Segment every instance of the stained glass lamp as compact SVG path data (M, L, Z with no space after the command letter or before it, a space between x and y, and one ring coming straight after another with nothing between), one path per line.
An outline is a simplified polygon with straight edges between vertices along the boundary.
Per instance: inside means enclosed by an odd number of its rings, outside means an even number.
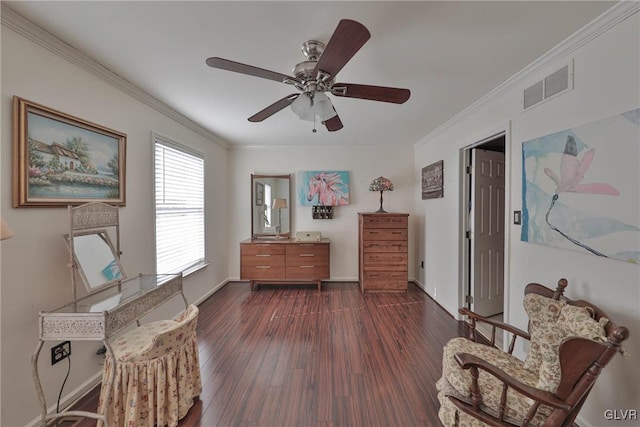
M383 191L393 191L394 189L393 183L388 179L384 177L380 176L371 182L369 188L370 191L380 191L380 209L375 213L387 213L383 208Z

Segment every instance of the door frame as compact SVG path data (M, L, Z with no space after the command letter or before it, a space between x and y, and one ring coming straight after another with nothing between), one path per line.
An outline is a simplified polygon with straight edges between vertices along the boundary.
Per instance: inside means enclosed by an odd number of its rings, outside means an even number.
M504 135L505 141L505 210L504 215L505 221L504 228L505 232L504 239L504 287L503 318L505 322L509 321L509 302L510 288L509 284L510 276L510 268L511 214L512 208L511 185L511 120L504 124L479 134L478 138L471 138L469 143L462 146L459 151L459 250L458 259L459 263L458 292L458 307L468 307L465 298L470 285L470 241L466 236L466 232L471 229L468 212L470 200L471 185L469 177L466 172L466 167L471 163L471 150ZM457 314L457 320L463 320L463 316Z

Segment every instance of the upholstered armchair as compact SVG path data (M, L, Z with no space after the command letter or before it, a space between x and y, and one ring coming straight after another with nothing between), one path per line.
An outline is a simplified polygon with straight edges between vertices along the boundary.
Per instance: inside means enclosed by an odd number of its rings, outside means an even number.
M437 385L440 404L439 418L445 426L572 426L579 412L601 371L617 352L622 352L621 343L628 338L629 332L626 327L616 325L600 308L586 301L573 301L562 296L568 282L561 278L555 291L534 282L525 287L524 307L529 317L529 333L507 324L482 317L466 309L460 309L460 313L467 316L470 333L469 338L461 337L450 340L444 348L443 361L443 374ZM517 340L530 341L529 351L524 362L512 354ZM506 352L494 346L496 331L501 334L504 329L512 335ZM492 332L489 340L476 334L476 325L480 322L488 323Z
M118 338L111 345L116 366L108 356L103 369L103 380L99 405L100 413L105 410L109 412L110 427L131 427L176 426L179 419L184 418L201 391L201 382L196 331L198 308L193 304L188 306L184 313L175 319L158 321L143 325L129 331ZM102 397L106 395L106 380L115 368L115 378L109 401L105 402ZM100 420L98 427L103 424Z

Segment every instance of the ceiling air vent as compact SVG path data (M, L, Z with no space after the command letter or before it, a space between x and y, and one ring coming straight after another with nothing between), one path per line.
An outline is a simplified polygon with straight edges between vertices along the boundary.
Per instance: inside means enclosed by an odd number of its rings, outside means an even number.
M523 106L525 110L544 101L546 101L558 95L573 89L573 60L571 62L550 74L541 80L535 83L524 90L523 102Z

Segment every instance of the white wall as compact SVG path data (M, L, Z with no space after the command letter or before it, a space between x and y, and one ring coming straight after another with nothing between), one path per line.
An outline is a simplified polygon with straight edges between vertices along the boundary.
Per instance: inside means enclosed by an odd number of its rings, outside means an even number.
M127 134L126 177L126 207L120 208L122 261L128 275L154 272L154 223L151 131L155 131L202 152L205 156L206 190L206 244L209 267L184 280L185 293L189 301L201 299L227 279L227 262L226 243L229 211L223 207L227 205L228 150L163 115L87 72L59 57L3 26L2 30L1 121L0 169L1 187L1 214L17 234L14 238L2 242L1 272L1 330L2 426L23 426L38 416L39 410L31 373L30 357L38 340L38 311L51 310L71 300L70 274L67 267L68 255L62 236L68 232L67 208L11 208L12 96L16 95ZM102 357L94 355L101 342L72 342L72 373L65 387L65 396L80 387L100 372ZM66 362L50 366L50 348L56 342L46 342L42 351L39 366L48 405L53 406L66 371ZM174 316L182 307L180 301L175 299L154 313L153 317Z
M636 13L592 40L576 41L576 50L532 74L505 92L468 112L439 132L416 144L414 168L417 174L421 167L444 158L446 183L444 199L423 201L416 199L414 216L420 219L417 249L426 258L425 273L420 279L428 293L450 312L455 313L461 302L458 281L459 201L460 149L484 138L499 128L509 131L507 142L510 189L506 204L509 212L522 209L522 177L521 142L638 108L640 104L640 16ZM605 409L640 409L640 372L636 368L640 360L640 266L581 253L520 242L520 226L510 224L507 258L509 262L507 279L508 291L505 316L510 323L526 329L528 319L522 308L523 287L530 282L539 282L554 287L560 278L565 277L570 282L566 295L573 299L588 299L597 304L619 323L629 327L632 336L625 345L632 355L629 361L617 356L603 372L580 414L579 423L586 426L637 425L637 421L606 421L603 415ZM526 112L522 111L522 90L570 58L575 58L575 89ZM628 179L638 186L640 171L639 167ZM629 208L638 211L637 205Z
M229 196L231 212L234 212L229 244L229 276L236 279L240 276L239 253L239 242L251 237L250 174L292 174L292 206L290 210L292 231L318 231L331 240L331 280L358 280L358 212L375 212L379 207L379 192L369 192L369 182L381 175L387 177L394 183L394 192L384 192L384 209L389 212L412 212L413 172L413 147L395 147L376 145L375 141L370 144L355 147L337 144L331 146L313 147L308 145L246 148L231 150L231 182L235 183ZM312 220L311 208L295 204L296 172L307 170L345 170L350 172L350 205L334 207L334 218L330 220ZM410 246L413 241L413 225L410 217ZM410 279L416 260L410 259ZM310 130L309 139L314 138Z

